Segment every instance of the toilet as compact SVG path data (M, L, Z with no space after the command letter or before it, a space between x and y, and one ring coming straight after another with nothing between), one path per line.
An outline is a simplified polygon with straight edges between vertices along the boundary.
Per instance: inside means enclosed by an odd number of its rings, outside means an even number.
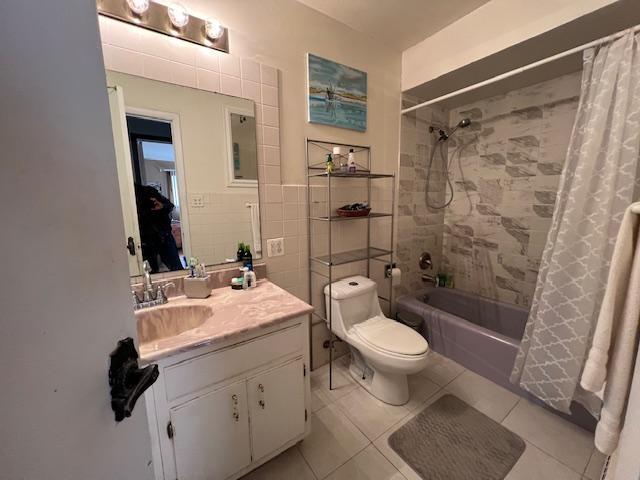
M362 276L352 276L325 286L324 290L327 312L331 311L332 332L351 347L351 362L349 370L354 379L374 396L384 402L393 405L402 405L408 402L410 397L407 375L421 371L427 364L428 343L420 334L405 325L384 316L379 303L376 283L370 279Z

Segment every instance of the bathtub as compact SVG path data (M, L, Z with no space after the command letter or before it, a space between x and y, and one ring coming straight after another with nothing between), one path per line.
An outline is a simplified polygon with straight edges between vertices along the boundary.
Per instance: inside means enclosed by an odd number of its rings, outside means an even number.
M543 403L523 389L511 383L509 379L528 316L528 309L500 302L473 294L454 289L429 287L410 295L400 297L397 302L397 319L403 323L416 324L423 320L421 334L429 341L430 348L511 391L538 404ZM572 414L568 415L551 410L576 424L590 431L595 431L596 420L581 405L574 403L571 408Z

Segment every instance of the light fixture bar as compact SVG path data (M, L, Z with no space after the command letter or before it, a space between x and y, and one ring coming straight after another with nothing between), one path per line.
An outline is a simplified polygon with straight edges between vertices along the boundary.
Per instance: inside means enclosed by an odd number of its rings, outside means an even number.
M206 31L206 20L189 15L188 23L182 28L175 28L171 23L167 6L150 1L148 9L140 15L133 12L125 0L97 0L97 6L99 14L133 25L187 41L223 52L229 53L228 28L222 27L220 36L216 39L208 38Z

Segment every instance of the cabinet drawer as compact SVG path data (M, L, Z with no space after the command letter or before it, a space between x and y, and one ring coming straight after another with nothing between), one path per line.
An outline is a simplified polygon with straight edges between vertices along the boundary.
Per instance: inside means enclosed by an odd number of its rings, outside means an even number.
M164 372L166 388L167 401L171 402L181 397L201 390L222 381L267 364L275 360L299 353L303 350L305 339L303 339L303 325L300 324L233 346L188 360L166 368Z

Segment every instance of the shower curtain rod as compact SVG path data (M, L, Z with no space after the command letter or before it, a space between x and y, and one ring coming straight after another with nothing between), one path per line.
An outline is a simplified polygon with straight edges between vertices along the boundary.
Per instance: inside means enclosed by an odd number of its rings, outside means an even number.
M640 31L640 25L635 26L624 30L557 54L521 67L512 70L480 82L432 99L411 107L400 110L402 115L450 98L497 82L565 57L569 56L587 49L613 40L621 37L630 31L635 32Z

